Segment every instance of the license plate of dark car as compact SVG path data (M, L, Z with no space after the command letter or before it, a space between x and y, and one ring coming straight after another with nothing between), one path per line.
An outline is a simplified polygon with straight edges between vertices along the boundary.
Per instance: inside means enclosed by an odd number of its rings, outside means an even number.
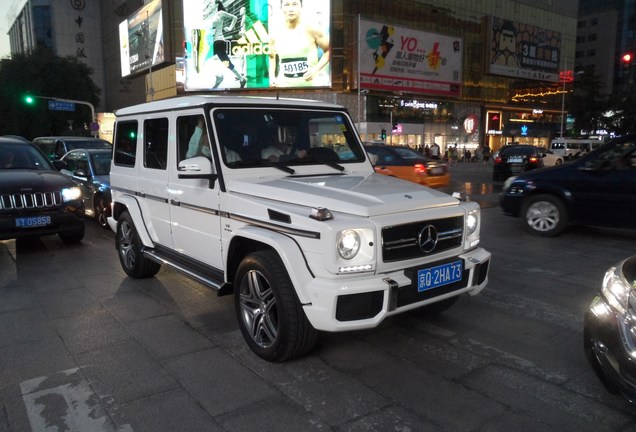
M47 226L51 224L51 216L35 216L33 217L19 217L15 219L15 226L19 228L27 228L40 227Z
M427 268L418 270L417 285L418 283L418 292L424 291L457 282L462 279L463 269L463 265L461 260L459 260Z
M512 156L508 158L508 162L511 163L520 163L523 161L523 157L519 156Z

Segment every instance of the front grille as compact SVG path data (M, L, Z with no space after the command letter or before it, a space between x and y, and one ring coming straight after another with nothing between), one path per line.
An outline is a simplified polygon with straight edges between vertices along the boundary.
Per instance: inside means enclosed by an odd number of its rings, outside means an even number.
M412 259L421 257L434 255L447 250L460 246L462 243L464 220L463 216L423 221L396 226L386 227L382 228L382 254L384 262L389 262ZM434 249L427 253L420 248L418 242L418 238L421 231L428 225L433 226L437 232L438 236L438 242Z
M62 204L62 198L60 190L55 192L44 192L15 194L6 194L0 195L0 209L7 210L36 209L39 208L49 208L58 206Z

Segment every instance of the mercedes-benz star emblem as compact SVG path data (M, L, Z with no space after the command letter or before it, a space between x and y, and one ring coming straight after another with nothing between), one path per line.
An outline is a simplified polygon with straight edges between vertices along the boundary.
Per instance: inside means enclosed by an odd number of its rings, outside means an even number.
M436 229L433 225L427 225L418 233L418 244L420 248L424 253L428 253L432 252L435 248L438 242L438 233Z

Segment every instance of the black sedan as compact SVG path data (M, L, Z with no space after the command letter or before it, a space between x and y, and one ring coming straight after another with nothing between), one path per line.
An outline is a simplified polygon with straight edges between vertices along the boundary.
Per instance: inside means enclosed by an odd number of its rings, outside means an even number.
M493 180L504 180L511 176L535 169L543 167L543 149L530 145L513 144L502 147L493 160Z
M636 227L633 220L636 213L636 134L616 139L574 162L554 167L528 172L507 180L500 196L500 204L504 213L521 218L529 231L540 236L552 236L558 234L570 223L632 229Z
M597 375L608 390L613 393L621 393L629 402L636 403L636 256L632 256L610 268L606 273L601 287L586 313L584 321L584 346L587 357Z
M61 170L62 173L71 177L80 185L87 215L94 217L103 228L108 228L107 219L111 213L110 167L112 156L112 149L107 148L103 149L79 149L73 150L64 155L61 160L67 164L66 168Z
M56 234L66 243L78 243L83 239L85 230L84 221L84 208L80 188L71 180L61 174L43 152L32 143L24 139L4 137L0 137L0 240Z

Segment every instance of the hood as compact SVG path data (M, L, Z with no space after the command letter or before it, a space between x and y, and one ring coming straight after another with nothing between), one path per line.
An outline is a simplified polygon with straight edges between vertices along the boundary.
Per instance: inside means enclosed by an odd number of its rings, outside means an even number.
M437 207L456 206L459 201L447 194L410 182L378 174L372 174L366 177L353 175L343 176L339 175L331 176L294 177L271 179L247 179L233 180L227 184L228 191L236 193L311 207L324 207L332 211L368 217Z
M64 188L76 186L74 182L67 178L59 172L50 170L30 170L12 169L10 170L0 170L0 193L14 193L45 192L56 191Z

